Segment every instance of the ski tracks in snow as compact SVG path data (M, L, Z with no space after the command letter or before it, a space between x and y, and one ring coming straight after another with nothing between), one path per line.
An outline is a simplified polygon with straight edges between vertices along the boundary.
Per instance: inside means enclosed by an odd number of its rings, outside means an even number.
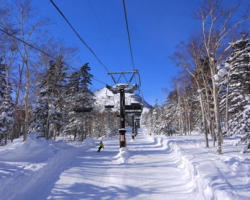
M70 145L63 142L48 141L31 138L25 144L18 140L12 144L0 149L0 200L45 200L76 200L80 199L87 200L107 200L114 199L125 200L129 199L133 200L178 200L182 199L205 200L223 199L227 200L238 199L249 199L249 158L245 155L234 153L236 147L224 146L225 155L216 156L213 149L202 148L203 144L203 139L196 136L180 137L149 136L142 132L134 140L130 139L131 134L127 134L128 144L126 148L119 148L119 142L117 137L104 139L105 149L98 153L96 144L97 140L87 139L83 143Z
M109 139L104 140L105 149L99 153L96 152L96 148L91 148L87 151L82 151L74 160L70 168L63 171L52 189L50 194L46 199L73 199L96 200L118 199L121 200L134 199L138 200L142 199L173 200L184 199L201 200L193 184L190 184L190 180L185 175L182 168L180 168L180 160L177 159L173 151L167 141L160 137L156 138L146 135L141 134L133 141L129 141L127 147L119 150L118 142L117 138Z
M15 169L12 176L5 177L1 182L2 186L0 190L1 195L0 199L19 200L45 200L54 200L58 199L63 200L74 200L78 199L91 200L107 200L114 199L125 200L129 199L133 200L166 200L176 200L185 199L200 200L204 199L195 180L195 170L190 172L191 167L189 167L181 155L178 155L178 149L174 146L175 144L165 138L146 135L140 133L135 140L129 139L130 134L127 134L128 144L126 148L119 148L119 142L117 137L104 139L105 149L98 153L97 148L94 144L84 144L77 147L64 145L51 148L53 150L46 150L45 157L43 151L37 153L37 149L41 149L44 144L38 145L33 141L32 148L36 153L30 157L19 159L18 163L24 166L21 170ZM13 164L16 158L13 158L9 164L5 160L4 165ZM38 159L34 159L34 155L38 157ZM27 147L21 149L27 150Z

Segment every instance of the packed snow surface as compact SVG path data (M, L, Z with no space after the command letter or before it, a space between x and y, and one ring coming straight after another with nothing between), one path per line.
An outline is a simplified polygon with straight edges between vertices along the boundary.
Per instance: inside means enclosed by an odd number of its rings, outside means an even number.
M132 199L141 200L176 200L180 199L203 200L245 200L250 199L250 162L249 153L240 154L240 147L233 145L236 141L232 138L224 141L224 155L217 155L214 148L205 149L203 136L198 135L169 137L151 135L143 128L135 140L130 139L130 134L127 134L127 148L119 148L117 137L103 139L105 147L99 154L97 150L98 140L88 139L81 143L66 143L62 141L48 141L31 137L24 144L21 140L17 140L12 144L0 147L0 200L27 200L62 199L69 200L73 199L96 200L118 199L123 200Z

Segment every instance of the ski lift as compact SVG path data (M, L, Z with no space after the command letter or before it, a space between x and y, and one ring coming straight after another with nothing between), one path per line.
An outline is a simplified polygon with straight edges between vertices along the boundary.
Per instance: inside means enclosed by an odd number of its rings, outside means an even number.
M125 113L130 114L135 114L137 116L141 116L142 110L142 104L141 104L137 102L133 102L135 103L131 103L130 105L125 105Z
M136 116L135 119L136 121L140 121L140 116Z
M107 94L108 90L107 88L106 90L106 94L105 105L105 109L109 111L113 108L114 108L114 95L112 96L113 95L109 95Z
M92 111L94 109L91 107L77 107L72 110L75 111L77 113L87 113Z
M132 103L129 105L125 105L125 110L142 110L142 104L135 102L133 103Z
M110 110L115 107L113 106L115 105L105 105L105 109Z

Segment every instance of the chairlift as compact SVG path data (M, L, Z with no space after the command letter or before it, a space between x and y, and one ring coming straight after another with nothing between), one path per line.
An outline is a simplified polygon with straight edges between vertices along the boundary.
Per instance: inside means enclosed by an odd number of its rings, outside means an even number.
M130 105L125 105L125 110L141 110L142 112L142 104L141 104L137 102L133 102L135 103L131 103Z
M105 105L105 109L110 110L115 107L113 106L115 105L107 105L109 104Z
M141 116L142 111L140 110L125 110L125 113L128 114L139 116Z
M136 116L140 117L142 113L142 104L137 102L134 102L129 105L125 105L125 113L128 114L132 114Z
M92 111L94 109L91 107L76 107L72 110L75 111L77 113L87 113Z
M135 120L140 120L142 118L139 116L135 116Z
M140 112L135 113L136 118L137 117L141 117L142 113L142 111Z

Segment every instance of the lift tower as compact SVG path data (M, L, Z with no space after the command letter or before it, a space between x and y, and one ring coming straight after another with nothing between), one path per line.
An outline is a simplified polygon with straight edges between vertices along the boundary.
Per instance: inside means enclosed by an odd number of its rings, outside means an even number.
M125 133L126 135L125 122L125 93L133 93L137 88L138 90L138 86L139 85L135 84L131 86L130 85L133 80L133 79L138 72L136 69L135 71L129 72L109 72L108 75L110 75L115 84L116 85L112 86L106 85L107 88L115 94L120 94L120 123L119 134L120 148L122 147L126 147L126 138ZM126 83L119 83L122 76L124 79ZM129 73L130 77L128 80L126 77ZM118 79L115 79L115 75L119 75Z

